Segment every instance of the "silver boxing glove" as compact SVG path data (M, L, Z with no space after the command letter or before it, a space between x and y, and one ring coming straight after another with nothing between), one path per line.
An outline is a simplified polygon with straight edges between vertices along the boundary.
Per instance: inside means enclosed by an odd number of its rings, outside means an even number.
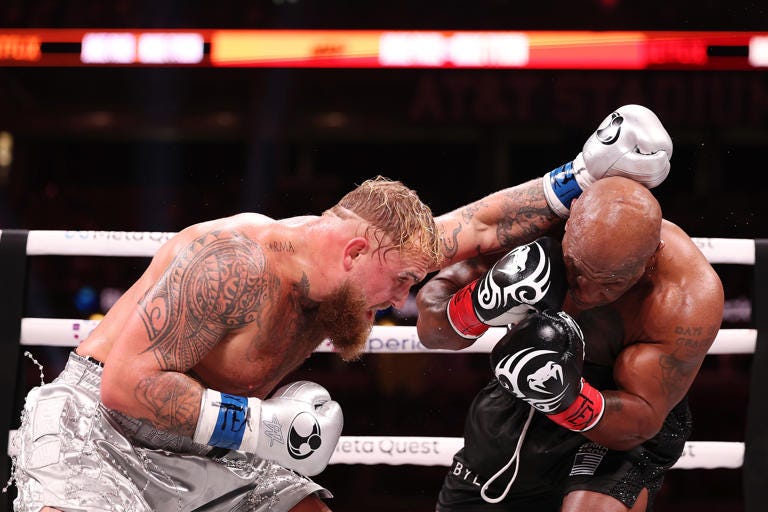
M561 166L543 176L543 183L546 199L552 210L562 217L569 216L571 202L593 183L601 178L611 176L622 176L638 182L649 188L655 187L662 183L669 173L673 146L670 136L656 115L649 109L640 105L629 104L621 107L604 119L598 128L585 143L582 150L573 161Z
M312 476L324 471L338 442L343 426L343 415L339 404L331 399L327 390L318 384L308 381L299 381L280 387L269 399L248 398L221 393L207 388L203 395L200 417L194 437L195 442L252 453L261 458L272 461L305 476Z

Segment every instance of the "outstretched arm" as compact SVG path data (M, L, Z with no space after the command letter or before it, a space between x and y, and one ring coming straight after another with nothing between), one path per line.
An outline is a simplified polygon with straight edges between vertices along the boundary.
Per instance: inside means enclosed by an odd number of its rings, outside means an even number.
M623 176L653 188L663 182L669 172L672 153L672 141L659 119L651 110L639 105L625 105L608 115L586 142L574 160L556 168L539 179L500 191L436 218L441 238L441 250L445 266L470 257L502 251L531 241L547 233L569 215L571 202L596 181L608 176Z
M440 244L445 266L473 257L502 252L534 240L564 222L547 204L541 179L537 179L493 193L479 200L437 217L436 220L441 239Z

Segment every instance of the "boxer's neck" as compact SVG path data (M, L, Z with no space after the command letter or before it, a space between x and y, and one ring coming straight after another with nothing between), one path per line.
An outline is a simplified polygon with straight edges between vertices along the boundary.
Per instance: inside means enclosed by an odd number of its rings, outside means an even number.
M281 259L279 264L285 266L285 276L296 284L304 282L308 300L322 302L331 294L337 291L340 284L349 278L344 266L345 249L352 238L364 236L368 224L355 214L346 210L350 215L340 216L326 212L322 217L307 218L301 223L282 225L276 239L290 242L291 257Z

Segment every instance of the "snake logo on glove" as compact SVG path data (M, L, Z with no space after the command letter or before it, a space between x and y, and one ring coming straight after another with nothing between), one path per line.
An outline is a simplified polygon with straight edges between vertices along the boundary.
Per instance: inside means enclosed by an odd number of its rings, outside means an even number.
M606 145L612 144L618 140L621 130L621 126L624 120L624 118L617 112L613 112L607 124L598 128L595 133L597 140Z
M322 441L319 424L313 415L307 412L303 412L294 417L289 429L288 438L288 450L291 456L296 459L305 459L321 447Z
M551 359L560 355L556 352L551 350L537 350L533 348L527 348L510 355L506 356L499 361L494 370L495 375L502 386L519 398L523 399L535 408L544 413L549 413L557 409L565 394L568 389L568 385L563 386L563 374L562 367ZM539 398L533 398L536 394Z

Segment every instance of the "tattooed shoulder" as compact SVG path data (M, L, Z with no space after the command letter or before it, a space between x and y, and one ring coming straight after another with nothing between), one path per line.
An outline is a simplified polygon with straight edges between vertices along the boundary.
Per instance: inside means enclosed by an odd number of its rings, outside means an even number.
M212 231L192 241L179 253L154 286L149 289L139 302L139 311L147 333L149 345L145 351L153 352L162 368L183 371L192 367L221 340L227 331L260 321L264 311L274 299L281 281L270 269L262 248L254 241L237 232Z

